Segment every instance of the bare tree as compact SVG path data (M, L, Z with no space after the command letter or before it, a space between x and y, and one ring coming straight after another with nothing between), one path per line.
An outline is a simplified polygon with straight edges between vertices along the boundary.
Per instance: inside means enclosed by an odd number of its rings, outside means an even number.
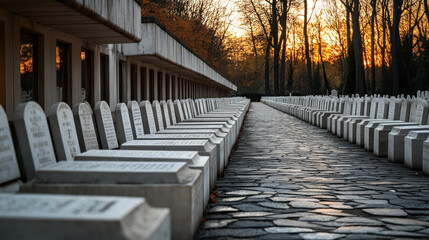
M271 7L272 16L271 21L271 32L273 41L274 57L274 65L274 93L275 95L279 95L279 55L280 49L278 35L278 27L277 6L277 0L272 0Z
M371 0L371 6L372 10L371 19L371 64L371 92L374 93L375 93L376 89L376 78L375 59L375 20L377 12L377 0Z
M313 91L312 86L312 69L311 64L312 66L311 60L309 47L308 30L308 5L307 0L304 0L304 23L303 30L304 38L305 50L305 54L307 73L307 78L308 88L307 90L308 94L312 94Z
M391 51L392 67L391 66L392 72L392 77L393 83L392 94L397 96L399 89L400 68L401 52L401 45L400 41L399 28L402 11L403 0L393 0L393 13L392 20L390 24Z
M362 43L359 16L360 18L360 5L359 0L353 0L353 10L352 19L353 25L352 23L353 29L353 44L355 57L356 71L356 92L360 94L364 94L366 91L365 81L364 74L363 55L362 50Z

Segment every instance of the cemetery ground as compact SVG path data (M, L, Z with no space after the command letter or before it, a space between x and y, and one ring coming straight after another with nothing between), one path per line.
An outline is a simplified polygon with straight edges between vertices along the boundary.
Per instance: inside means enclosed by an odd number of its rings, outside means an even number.
M402 239L429 238L429 177L383 158L376 157L363 149L317 127L261 103L252 103L238 144L224 173L217 181L217 200L209 204L208 211L197 235L199 239L221 239L238 238L271 239Z

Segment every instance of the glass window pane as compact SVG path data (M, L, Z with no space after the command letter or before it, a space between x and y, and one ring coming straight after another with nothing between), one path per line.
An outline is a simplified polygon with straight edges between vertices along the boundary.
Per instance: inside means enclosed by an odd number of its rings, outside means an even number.
M59 101L68 102L69 104L68 97L69 97L68 90L69 77L68 56L69 58L68 50L68 46L64 43L58 41L57 43L56 50L56 75L57 79L56 83L57 91L57 96L56 100Z
M21 33L20 56L20 65L21 87L21 101L25 102L33 100L34 101L38 101L38 80L37 51L38 53L37 35L22 31Z
M92 93L93 89L92 72L92 52L88 50L82 48L81 53L81 95L82 93L81 100L82 102L86 101L90 103L92 107L93 106Z
M5 77L6 79L5 72L5 41L4 22L0 20L0 105L2 105L5 109L6 99L6 82Z

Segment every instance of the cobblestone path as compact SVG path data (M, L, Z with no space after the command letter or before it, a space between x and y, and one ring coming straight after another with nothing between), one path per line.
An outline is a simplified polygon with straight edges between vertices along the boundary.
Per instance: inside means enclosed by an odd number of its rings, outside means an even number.
M260 103L252 103L237 150L233 152L232 157L223 177L218 180L217 187L218 196L215 203L211 203L205 220L197 234L197 238L227 239L232 238L277 239L410 239L418 238L429 239L429 178L398 164L391 163L385 158L379 158L319 128L276 110Z

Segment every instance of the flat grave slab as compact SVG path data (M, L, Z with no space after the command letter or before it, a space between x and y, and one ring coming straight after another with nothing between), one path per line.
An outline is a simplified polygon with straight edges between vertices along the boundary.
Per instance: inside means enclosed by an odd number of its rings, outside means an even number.
M216 146L212 144L207 140L133 140L125 143L121 145L121 149L126 150L149 150L182 151L198 151L200 155L204 156L208 156L210 159L210 189L213 190L217 179L217 166L218 158L216 148Z
M142 198L96 196L92 197L86 196L48 195L44 194L0 194L0 231L3 239L137 239L171 239L169 209L153 208Z
M74 161L100 161L135 162L183 162L188 165L190 169L194 169L202 171L203 175L204 189L204 205L208 203L210 192L210 165L209 157L205 156L200 156L196 151L157 151L135 150L91 150L75 156Z

